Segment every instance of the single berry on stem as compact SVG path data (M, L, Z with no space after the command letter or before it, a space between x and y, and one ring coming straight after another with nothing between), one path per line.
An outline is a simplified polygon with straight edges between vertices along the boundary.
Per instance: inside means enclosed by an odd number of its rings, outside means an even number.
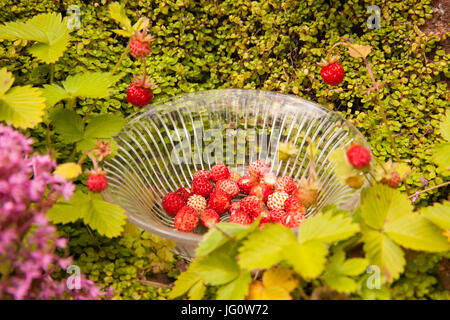
M359 145L352 145L347 151L347 156L349 163L358 169L362 169L367 167L370 165L371 157L370 151L366 148Z
M344 78L344 70L342 66L338 61L339 57L335 56L328 59L323 60L318 64L322 67L320 73L322 78L326 84L336 86L342 82Z
M107 178L104 172L98 172L96 173L90 173L90 174L87 180L87 186L90 191L96 193L102 192L103 191L107 188L108 182Z
M152 89L156 85L143 77L136 77L129 86L127 92L127 101L133 105L139 107L143 107L147 105L152 101L153 97L153 93Z
M148 33L147 25L148 23L148 19L144 21L144 27L142 31L136 31L132 37L129 46L131 55L135 58L144 58L150 53L152 49L151 44L154 40L153 36Z

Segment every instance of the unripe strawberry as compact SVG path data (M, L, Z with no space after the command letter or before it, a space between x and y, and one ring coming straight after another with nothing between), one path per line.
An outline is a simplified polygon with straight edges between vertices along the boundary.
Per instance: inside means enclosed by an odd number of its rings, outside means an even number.
M130 52L133 57L138 58L143 58L147 56L151 51L151 42L155 40L154 39L150 34L147 34L147 29L145 25L143 31L137 31L133 36L130 42Z
M306 207L307 208L311 206L312 205L316 204L318 197L318 190L316 189L309 189L301 187L297 188L296 189L292 194L292 196L298 199L302 205Z
M283 191L277 191L268 196L267 207L271 210L280 209L284 210L285 206L285 201L289 198L289 194Z
M88 178L87 181L87 186L90 191L96 193L102 192L103 191L107 188L108 182L106 175L103 173L91 173Z
M347 151L347 157L349 162L355 167L359 169L362 169L369 166L370 164L371 158L370 151L366 148L363 147L359 145L352 145Z
M162 205L167 214L172 215L170 216L175 216L180 209L185 206L185 202L183 198L178 194L174 192L172 192L165 195L162 201Z
M196 209L196 211L200 213L202 211L206 208L207 202L205 198L204 197L200 195L195 194L188 198L187 205L195 209Z
M179 210L174 219L174 225L177 230L183 232L190 232L197 228L199 222L199 218L196 210L191 207L187 206L184 206Z
M275 173L271 172L268 172L270 173L266 173L260 180L260 183L263 183L271 187L274 187L278 179L278 178Z
M215 224L220 222L220 217L218 213L215 210L211 209L205 209L201 214L200 219L202 223L205 227L210 228L214 226Z
M364 184L364 180L362 176L360 175L355 175L357 176L352 176L347 178L346 181L347 184L350 188L357 189L361 188Z
M393 172L388 180L385 178L381 180L381 183L385 184L392 188L398 188L402 180L398 172Z

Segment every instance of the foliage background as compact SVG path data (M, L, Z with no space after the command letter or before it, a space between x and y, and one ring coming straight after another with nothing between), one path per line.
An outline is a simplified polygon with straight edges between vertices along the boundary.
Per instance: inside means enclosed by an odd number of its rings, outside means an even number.
M321 81L318 63L331 45L347 35L355 43L372 45L373 49L370 57L376 78L389 82L383 89L388 116L403 161L410 163L413 171L407 181L415 190L422 187L421 177L429 180L428 187L442 183L445 179L431 160L432 145L444 141L437 130L448 103L449 56L436 36L426 36L420 29L434 14L431 1L321 1L274 0L270 2L237 0L214 1L210 0L130 0L125 2L128 16L135 22L140 16L149 16L156 40L153 44L153 52L147 59L148 73L158 86L154 91L156 101L182 93L219 88L256 88L294 94L320 103L340 113L355 124L367 138L375 155L382 159L394 156L386 133L380 125L381 119L375 103L364 91L371 86L362 61L347 58L347 53L341 52L343 65L346 72L345 82L337 88L331 88ZM166 298L167 290L136 281L163 274L169 279L177 275L176 261L164 241L135 230L128 231L120 238L106 239L80 225L59 227L61 232L70 237L69 245L84 273L94 280L106 285L112 284L117 293L115 298ZM81 28L71 33L72 41L68 50L55 66L55 79L60 80L82 71L109 71L118 60L128 41L112 32L118 25L109 18L107 7L108 1L28 0L23 1L5 0L0 3L0 22L31 18L38 13L56 11L64 14L69 5L74 4L81 8ZM392 286L397 298L447 297L437 275L439 256L430 259L414 258L409 261L406 274ZM16 76L16 85L31 84L38 86L48 83L50 67L37 63L24 49L26 43L6 41L0 43L0 67L6 66ZM115 90L109 99L97 101L95 113L114 113L128 115L138 110L126 102L126 89L140 62L127 55L118 71L127 74L115 85ZM381 29L369 30L366 25L368 5L378 4L382 10ZM416 204L420 207L446 198L449 187L422 194ZM45 151L45 125L32 130L36 150ZM51 135L54 149L61 151L60 160L68 159L71 150L60 150L58 136ZM82 117L92 104L92 99L81 99L77 111Z

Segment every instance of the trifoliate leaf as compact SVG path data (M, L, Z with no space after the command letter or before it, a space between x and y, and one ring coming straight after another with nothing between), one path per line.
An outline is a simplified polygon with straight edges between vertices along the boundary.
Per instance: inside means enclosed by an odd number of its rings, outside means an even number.
M248 226L237 224L225 222L221 222L216 225L221 231L214 229L210 229L207 233L203 235L203 239L199 244L196 251L196 256L203 256L209 254L229 241L230 241L230 237L234 239L239 240L243 238L256 229L258 225L257 223L253 223Z
M64 81L62 83L65 90L70 96L75 97L100 98L107 98L110 94L110 87L116 83L120 78L121 76L112 75L108 72L87 72L85 73L80 73L69 77Z
M381 229L385 223L386 220L392 221L401 216L412 213L413 207L406 194L402 193L398 190L394 189L382 184L378 184L363 190L361 196L361 216L367 225L375 229Z
M64 178L65 179L73 179L77 177L82 173L82 169L80 165L76 163L72 162L67 162L69 163L65 163L58 165L54 172L54 175L58 175Z
M306 279L319 277L318 276L323 272L326 261L326 257L328 252L327 246L324 242L312 240L301 244L295 243L285 247L283 254L285 261L293 267L296 272Z
M84 127L82 119L75 111L66 109L60 109L52 113L50 117L55 130L61 137L66 143L71 143L79 141L84 138Z
M118 2L114 2L110 4L108 8L110 17L115 21L123 28L125 32L123 35L130 37L131 37L133 33L133 29L131 25L131 22L127 16L125 12L125 8L119 3Z
M239 268L235 260L230 256L224 253L220 252L216 252L209 255L200 258L197 264L196 270L200 275L201 279L209 284L214 285L219 285L227 283L231 281L236 278L239 274Z
M0 39L12 40L23 39L21 40L37 41L27 50L35 57L45 63L54 63L61 57L67 48L70 39L69 30L67 26L66 21L62 19L61 14L52 12L54 13L46 13L38 15L25 22L9 22L0 27Z
M47 107L51 107L53 106L60 101L69 97L69 95L63 88L56 84L53 84L49 85L44 85L43 92L43 96L47 99L46 102Z
M203 282L204 281L197 281L191 288L188 293L188 296L190 300L201 300L203 297L206 291L206 287Z
M357 223L353 223L351 217L347 217L342 214L332 215L331 212L326 214L320 213L310 217L302 223L298 230L298 239L300 244L312 240L316 240L324 242L333 242L342 240L350 237L359 231L359 226Z
M355 167L350 164L347 158L346 152L344 148L340 148L333 151L329 156L330 161L334 163L335 167L334 171L337 177L341 184L345 185L348 178L357 176L359 172Z
M275 264L279 263L283 258L283 253L288 245L297 243L294 233L291 229L279 225L273 224L265 227L264 230L258 230L250 234L246 240L244 240L243 244L240 248L239 261L239 265L243 268L250 270L257 268L268 268Z
M386 235L376 230L368 228L362 231L363 236L362 239L364 242L364 251L366 252L366 256L369 260L371 264L378 266L388 282L390 282L398 278L403 270L406 263L403 250Z
M247 294L249 290L249 284L251 283L252 279L250 272L245 270L241 270L239 276L235 279L229 283L221 287L217 290L217 294L216 299L219 300L243 300Z
M2 95L0 102L0 121L5 121L16 127L23 128L28 128L33 127L42 121L44 113L46 99L42 96L42 92L40 89L29 86L17 86L12 88Z
M388 220L384 226L384 231L392 240L406 248L420 251L439 252L450 250L450 245L446 238L440 233L442 233L440 229L423 216L416 213L412 213L393 220Z
M86 214L83 218L84 222L94 229L98 231L102 235L109 237L115 237L121 234L123 230L123 226L126 221L126 216L123 209L118 206L104 201L100 196L94 195L90 195L90 207Z
M1 70L0 68L0 99L2 98L3 94L9 90L14 82L14 77L13 77L11 72L8 72L6 68L2 68Z
M348 51L349 55L355 58L363 58L367 57L370 53L371 51L371 47L368 45L362 45L352 44L348 46Z
M444 230L450 230L450 201L445 201L442 203L434 203L433 206L429 206L421 209L421 212L423 216Z

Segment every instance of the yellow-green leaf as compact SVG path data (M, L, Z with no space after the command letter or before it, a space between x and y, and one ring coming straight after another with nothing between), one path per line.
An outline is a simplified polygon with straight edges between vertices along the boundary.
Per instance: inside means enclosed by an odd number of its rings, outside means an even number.
M423 216L428 219L441 228L445 230L450 230L450 201L445 201L442 203L435 203L431 206L421 209Z
M231 281L236 278L239 274L239 268L235 260L231 256L221 252L215 252L215 253L202 257L197 261L197 265L196 270L199 274L202 280L212 285L219 285L227 283Z
M288 246L283 250L283 256L286 262L293 267L296 272L306 279L319 277L318 276L323 272L326 260L327 251L327 245L323 242L313 240L300 244L295 243Z
M9 90L14 82L14 77L13 77L11 72L8 72L6 68L2 68L1 70L0 68L0 99L2 98L3 94Z
M244 299L247 294L249 289L249 285L252 279L250 272L246 270L241 270L239 276L235 279L226 285L222 286L218 289L216 299L219 300L240 300Z
M115 21L127 32L126 36L131 36L133 33L133 28L132 28L130 19L127 16L125 12L125 8L119 3L118 2L114 2L110 4L108 8L109 12L111 18Z
M65 163L61 164L55 169L54 174L62 177L65 179L73 179L77 177L81 174L82 170L81 166L76 163L72 162L67 162L69 163Z
M116 76L112 75L108 72L86 72L67 77L62 83L65 90L70 96L75 97L105 98L110 95L110 87L114 84L119 80L121 76Z

